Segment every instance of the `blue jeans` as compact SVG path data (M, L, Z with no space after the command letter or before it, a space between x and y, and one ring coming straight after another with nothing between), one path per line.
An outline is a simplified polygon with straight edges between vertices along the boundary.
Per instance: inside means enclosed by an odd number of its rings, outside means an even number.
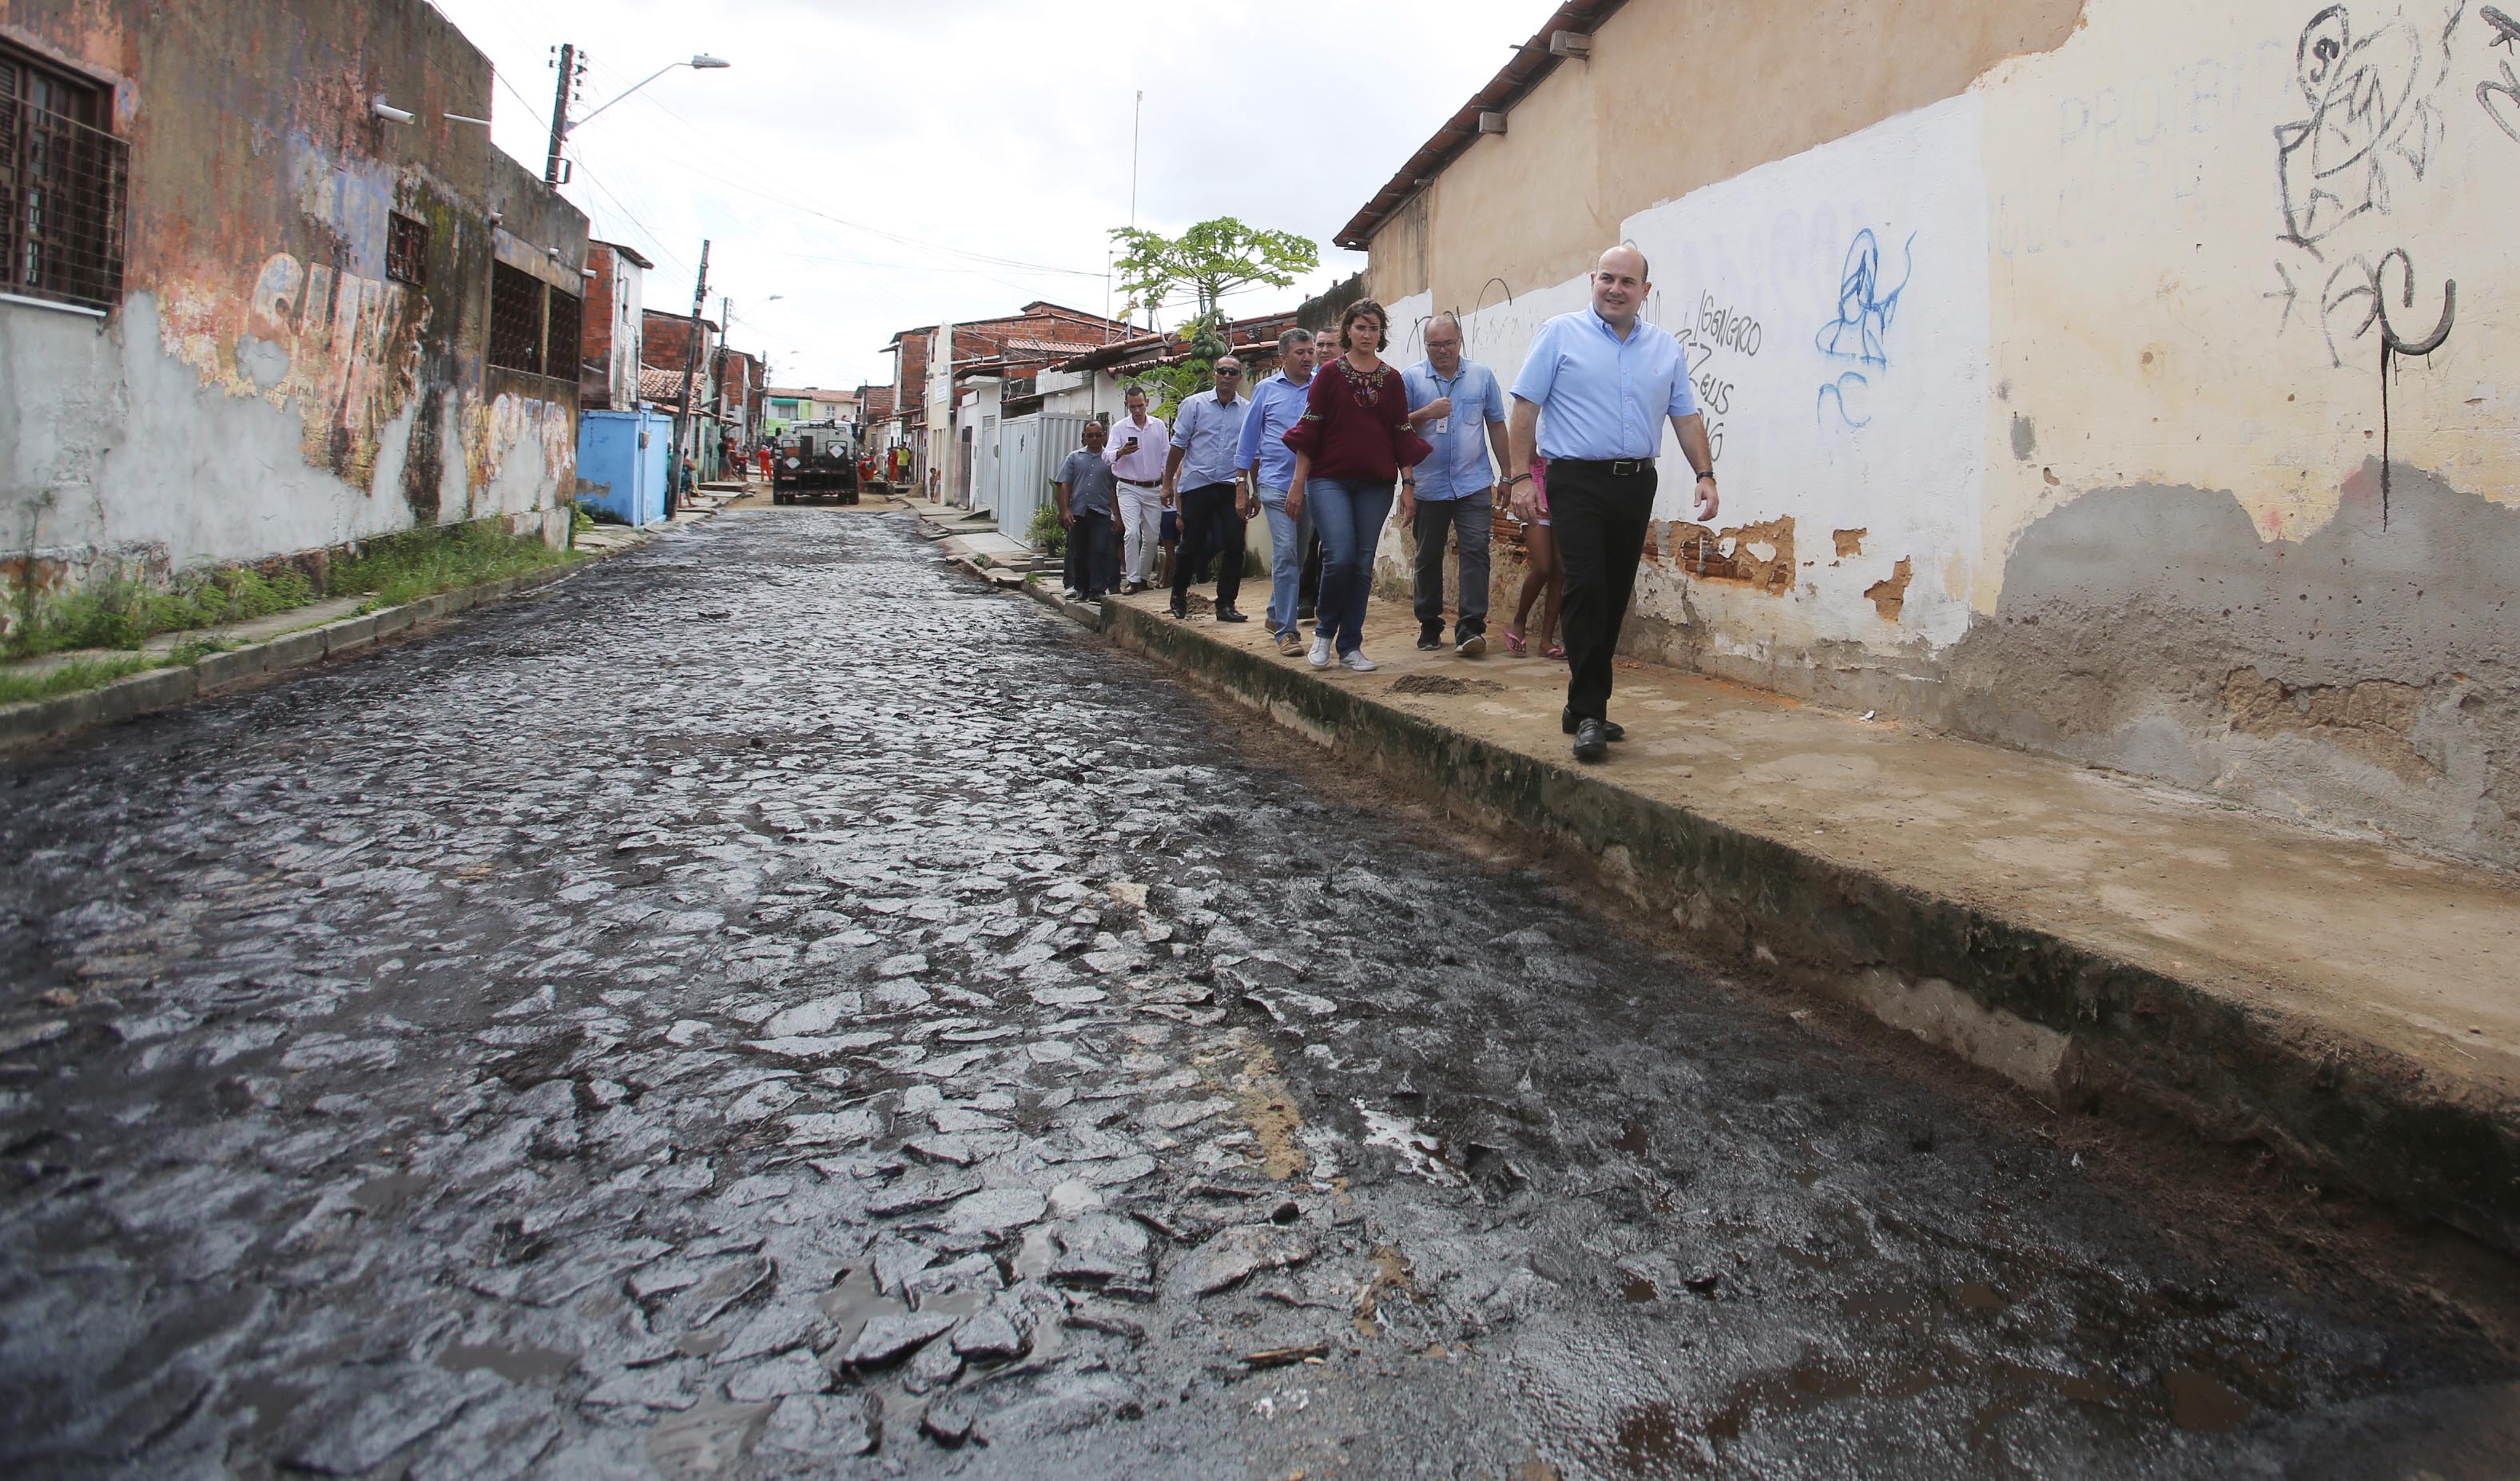
M1362 626L1371 591L1372 560L1395 494L1391 483L1317 478L1308 480L1306 510L1322 533L1324 562L1318 605L1317 634L1330 636L1335 652L1343 656L1361 648Z
M1271 540L1272 589L1265 617L1269 634L1279 637L1296 631L1302 556L1314 527L1314 512L1308 506L1299 519L1285 512L1286 489L1260 486L1259 501L1269 525Z

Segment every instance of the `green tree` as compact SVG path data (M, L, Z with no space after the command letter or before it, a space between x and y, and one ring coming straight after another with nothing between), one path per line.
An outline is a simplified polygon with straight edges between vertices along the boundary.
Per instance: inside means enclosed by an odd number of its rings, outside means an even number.
M1190 336L1202 353L1223 353L1223 346L1200 344L1202 336L1211 338L1222 317L1219 301L1230 291L1256 284L1284 288L1319 265L1318 244L1294 234L1251 227L1229 215L1194 224L1176 238L1139 228L1113 228L1110 234L1123 253L1114 264L1129 299L1129 310L1159 304L1186 287L1195 297Z
M1211 386L1212 357L1193 357L1179 364L1151 366L1119 379L1122 390L1145 389L1149 396L1149 416L1169 422L1183 399ZM1214 353L1221 354L1225 352L1220 347Z

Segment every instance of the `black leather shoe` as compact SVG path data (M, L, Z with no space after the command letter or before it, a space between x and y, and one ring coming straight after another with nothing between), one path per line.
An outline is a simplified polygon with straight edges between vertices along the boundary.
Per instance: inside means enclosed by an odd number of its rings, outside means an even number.
M1576 737L1573 752L1576 759L1585 762L1598 761L1606 754L1609 738L1606 732L1606 721L1587 718L1581 721L1575 728Z
M1604 719L1598 722L1602 726L1605 740L1612 742L1623 740L1626 733L1623 726L1617 722ZM1571 711L1561 711L1561 729L1564 734L1573 735L1579 732L1579 720Z
M1189 614L1184 606L1175 605L1168 608L1168 616L1175 620L1186 620Z
M1249 621L1247 616L1233 608L1227 607L1216 610L1215 617L1216 622L1238 624Z

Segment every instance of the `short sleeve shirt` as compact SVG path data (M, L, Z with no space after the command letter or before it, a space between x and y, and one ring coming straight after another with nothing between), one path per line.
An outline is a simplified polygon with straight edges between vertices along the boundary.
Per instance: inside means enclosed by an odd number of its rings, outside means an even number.
M1590 308L1550 318L1535 337L1511 394L1539 406L1544 413L1538 450L1545 458L1600 459L1652 458L1660 452L1664 418L1695 414L1698 408L1681 348L1671 333L1638 319L1623 342L1596 310Z
M1421 407L1443 396L1454 401L1449 417L1419 425L1418 432L1434 449L1414 471L1415 496L1420 501L1444 501L1472 495L1493 486L1494 476L1486 427L1506 420L1504 393L1492 371L1476 361L1462 360L1454 376L1440 376L1426 360L1405 371L1411 407Z
M1100 455L1081 447L1071 451L1060 467L1055 481L1069 486L1071 512L1110 515L1114 512L1114 476L1110 465Z

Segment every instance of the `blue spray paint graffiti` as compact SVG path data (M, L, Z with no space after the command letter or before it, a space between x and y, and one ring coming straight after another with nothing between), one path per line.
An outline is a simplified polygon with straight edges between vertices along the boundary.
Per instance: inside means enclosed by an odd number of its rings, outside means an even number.
M1834 401L1841 425L1848 429L1860 429L1869 424L1870 417L1867 415L1859 419L1848 404L1847 393L1852 389L1868 389L1868 381L1861 372L1848 371L1842 374L1834 381L1820 386L1816 402L1816 415L1825 424L1827 407Z
M1838 317L1821 329L1815 341L1823 355L1874 365L1888 364L1883 342L1913 270L1912 250L1915 234L1912 232L1905 245L1906 265L1900 285L1883 294L1880 279L1880 253L1874 233L1868 227L1858 232L1847 253L1838 295Z
M1911 233L1903 247L1905 265L1900 283L1884 292L1881 278L1880 250L1874 233L1868 228L1857 231L1845 257L1837 302L1837 316L1817 333L1814 344L1824 356L1880 368L1889 365L1886 338L1907 286L1912 280L1914 233ZM1846 371L1817 390L1815 417L1825 426L1833 404L1839 427L1852 431L1869 425L1869 413L1859 414L1861 402L1850 404L1850 392L1868 391L1869 379L1864 372Z

